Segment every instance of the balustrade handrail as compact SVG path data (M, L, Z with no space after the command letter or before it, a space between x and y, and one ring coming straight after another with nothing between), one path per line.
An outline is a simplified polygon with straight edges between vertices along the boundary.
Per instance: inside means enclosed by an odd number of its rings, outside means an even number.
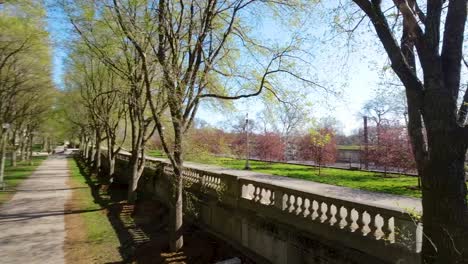
M409 208L404 208L393 206L380 205L375 205L370 201L364 204L364 203L356 201L352 201L352 198L341 199L337 197L328 195L324 193L317 193L310 191L305 191L301 190L291 187L287 187L279 185L267 183L263 181L259 181L255 179L245 178L241 176L236 175L232 175L223 171L222 173L214 171L210 171L209 169L201 169L192 165L188 164L183 167L200 172L205 172L211 175L216 175L219 177L234 177L243 182L253 182L266 186L273 189L277 189L288 190L288 191L303 195L314 196L322 200L326 200L331 202L335 201L339 201L340 204L351 206L359 207L363 209L368 209L374 211L379 211L389 215L408 220L414 220L410 214ZM166 159L150 157L145 157L147 161L153 161L165 164L171 166L170 162ZM120 153L117 155L130 156L130 153Z
M250 183L254 183L258 186L266 187L277 190L283 190L288 192L292 194L296 194L301 196L305 196L312 197L325 202L335 203L339 203L341 205L353 208L360 209L370 212L383 214L401 219L408 220L415 220L404 208L396 209L392 207L387 207L379 205L374 205L370 203L369 204L365 204L348 200L341 199L334 197L327 196L326 194L319 194L312 192L308 192L282 186L270 184L253 180L247 179L239 179L240 182Z
M422 227L410 214L407 209L393 206L377 205L370 202L364 203L348 197L341 198L323 193L318 193L297 188L285 186L281 184L269 183L264 179L256 179L245 172L236 172L232 170L202 165L198 166L189 164L184 164L183 177L189 182L217 191L224 183L227 187L226 194L231 202L243 209L249 209L255 211L260 210L267 215L274 217L279 216L288 224L290 220L299 219L304 219L310 222L317 222L338 230L344 230L354 237L358 234L368 240L372 237L382 245L395 244L401 245L407 243L405 247L415 254L421 251ZM163 169L165 173L170 173L172 165L168 160L159 158L145 157L147 166L154 169L155 164L164 164ZM130 153L118 153L117 159L129 160ZM399 234L409 227L409 239L405 234Z

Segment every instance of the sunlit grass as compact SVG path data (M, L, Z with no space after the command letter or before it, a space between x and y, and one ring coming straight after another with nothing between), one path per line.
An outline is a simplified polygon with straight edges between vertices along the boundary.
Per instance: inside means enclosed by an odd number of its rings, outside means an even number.
M337 148L341 150L359 150L360 148L360 146L358 145L338 145Z
M319 176L319 171L316 167L279 163L272 163L255 161L251 161L250 166L253 171L275 175L302 179L317 182L371 191L402 195L416 197L421 197L421 192L415 188L417 185L417 178L409 176L392 175L388 177L384 177L382 173L369 172L365 171L356 171L340 169L326 168L321 168L321 172ZM212 157L208 163L234 169L243 169L246 161L233 159ZM207 163L205 159L204 163Z

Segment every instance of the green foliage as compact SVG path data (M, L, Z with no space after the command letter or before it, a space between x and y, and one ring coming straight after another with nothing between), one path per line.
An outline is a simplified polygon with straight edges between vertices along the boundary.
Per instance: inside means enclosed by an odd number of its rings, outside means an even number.
M332 137L332 133L327 131L325 133L321 133L320 131L314 129L310 129L309 131L311 142L314 145L318 147L323 147L329 143L331 141Z
M27 138L45 136L47 128L44 124L45 120L53 119L49 114L55 103L54 99L56 91L52 83L51 74L51 63L49 35L45 26L45 10L40 1L21 0L23 1L7 1L0 10L0 114L0 123L9 123L11 128L11 143L19 139L24 144ZM25 131L24 135L18 131ZM49 130L53 133L58 130Z

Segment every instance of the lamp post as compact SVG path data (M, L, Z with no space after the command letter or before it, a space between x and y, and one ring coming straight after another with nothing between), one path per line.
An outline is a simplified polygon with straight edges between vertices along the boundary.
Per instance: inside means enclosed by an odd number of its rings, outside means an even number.
M365 156L365 160L364 158L365 165L365 169L368 170L369 168L369 160L368 162L369 154L369 149L368 132L368 118L367 116L363 116L364 128L364 138Z
M5 188L4 177L4 173L6 154L7 132L10 127L10 124L6 123L5 122L2 126L2 131L1 148L1 152L0 171L0 187L3 191Z
M250 151L249 146L250 148L249 141L249 123L248 112L246 115L245 123L246 141L246 161L244 169L246 170L250 170L251 168L249 163L250 155Z

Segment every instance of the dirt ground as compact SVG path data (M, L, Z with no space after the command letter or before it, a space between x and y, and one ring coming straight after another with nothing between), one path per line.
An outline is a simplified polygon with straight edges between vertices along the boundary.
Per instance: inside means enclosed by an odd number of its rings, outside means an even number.
M77 191L73 191L71 197L67 202L65 206L66 213L65 216L65 225L66 235L64 249L66 263L80 264L99 263L123 263L122 258L117 247L106 245L102 245L94 243L89 240L85 231L86 230L85 221L80 213L71 213L73 212L82 211L81 199L85 199ZM76 188L83 187L73 181L74 180L69 179L69 186L72 188ZM108 210L104 210L100 213L106 214Z
M65 254L65 258L67 263L91 263L91 257L92 256L88 255L89 250L86 235L83 231L85 227L83 219L77 214L69 214L65 216L65 229L67 230L64 248ZM78 209L77 205L76 196L72 194L72 196L66 204L66 210L74 210Z

